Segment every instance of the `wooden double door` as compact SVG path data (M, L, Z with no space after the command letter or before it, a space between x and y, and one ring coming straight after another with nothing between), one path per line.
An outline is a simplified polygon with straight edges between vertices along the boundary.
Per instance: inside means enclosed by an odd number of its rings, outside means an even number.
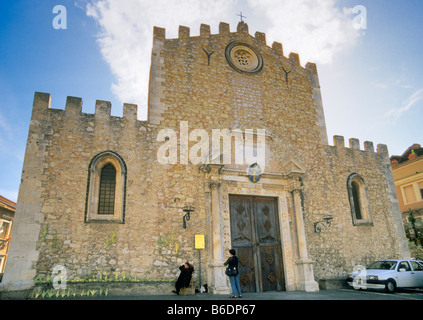
M283 273L283 267L278 216L278 208L276 198L230 195L230 202L231 235L232 247L236 250L239 261L240 282L242 291L247 292L281 291L285 289L285 283Z

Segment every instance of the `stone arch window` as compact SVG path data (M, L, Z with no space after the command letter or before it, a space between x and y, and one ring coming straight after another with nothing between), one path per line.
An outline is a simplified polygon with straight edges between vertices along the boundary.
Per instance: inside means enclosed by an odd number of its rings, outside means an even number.
M126 188L126 165L122 158L117 154L111 151L107 151L99 154L93 158L89 166L86 204L85 217L85 222L93 222L97 221L108 222L124 223Z
M373 225L373 223L370 210L368 194L368 190L363 179L359 174L355 173L348 177L347 186L352 218L353 225Z

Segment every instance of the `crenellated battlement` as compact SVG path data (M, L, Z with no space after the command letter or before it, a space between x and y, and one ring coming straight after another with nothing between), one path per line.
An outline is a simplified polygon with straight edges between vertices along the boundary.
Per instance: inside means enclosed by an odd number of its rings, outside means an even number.
M252 37L257 44L265 46L274 51L278 55L287 59L297 66L301 66L299 54L297 53L290 53L287 58L284 55L283 46L281 43L274 41L271 47L267 45L266 34L262 32L257 31L254 36L250 36L248 26L249 25L242 21L238 23L237 32L231 32L229 23L220 22L219 27L219 34L212 34L210 30L210 25L205 24L201 24L200 29L200 36L191 36L190 27L180 25L178 31L178 38L166 38L166 30L167 29L155 26L153 32L153 39L162 42L166 40L177 40L186 41L190 39L203 38L219 35L225 37L232 35L239 34L240 36L247 35ZM307 63L304 68L310 72L317 73L317 69L315 63Z
M46 116L45 110L59 110L63 112L67 116L73 116L85 114L82 111L82 106L83 102L82 98L69 96L67 97L65 106L64 110L56 109L51 109L51 102L52 100L50 94L48 93L35 92L34 97L32 116L33 120L41 119ZM100 119L106 119L111 117L111 106L112 106L110 101L96 100L95 106L95 110L94 117ZM138 111L138 106L134 104L124 103L123 106L123 119L131 121L137 121Z
M254 36L249 34L248 25L244 22L239 22L235 32L231 32L229 23L220 22L218 34L212 34L210 25L200 24L200 35L192 36L190 27L180 25L177 38L166 38L166 29L155 26L153 32L153 41L149 85L148 120L154 124L159 124L175 110L179 108L179 115L190 108L195 114L200 106L194 106L198 101L202 101L201 109L214 104L237 113L242 111L245 115L248 109L254 114L253 118L262 119L260 110L270 106L263 104L263 98L272 94L270 101L279 101L288 99L292 111L305 100L312 98L308 105L315 105L317 112L317 119L313 119L319 128L319 135L323 144L327 144L327 136L317 68L315 63L308 63L302 67L299 54L291 52L285 57L282 43L274 42L268 47L265 32L255 32ZM213 88L214 95L203 96Z
M68 96L66 100L65 109L57 109L51 108L51 103L52 99L50 93L35 92L34 97L32 116L32 119L39 120L43 118L46 110L51 110L62 111L66 116L85 115L91 115L82 112L83 99L79 97ZM363 151L371 153L378 153L384 155L388 155L388 149L386 144L378 144L375 152L374 142L368 141L364 141L364 149L361 149L360 144L360 140L356 138L349 138L349 144L346 148L345 142L345 138L336 134L333 138L333 147L340 149L348 148L354 150ZM112 105L110 101L96 100L94 117L98 119L106 119L111 117L111 109ZM135 104L123 103L123 117L114 117L116 118L120 118L132 121L138 121L137 117L138 113L138 106ZM139 121L145 123L148 121Z
M334 147L338 149L348 148L354 150L363 151L371 153L375 153L374 143L370 141L365 141L364 144L364 150L361 149L359 139L355 138L353 138L349 139L349 145L347 148L345 145L345 140L343 136L335 135L333 138ZM387 145L383 144L378 144L377 147L376 153L386 156L389 154Z

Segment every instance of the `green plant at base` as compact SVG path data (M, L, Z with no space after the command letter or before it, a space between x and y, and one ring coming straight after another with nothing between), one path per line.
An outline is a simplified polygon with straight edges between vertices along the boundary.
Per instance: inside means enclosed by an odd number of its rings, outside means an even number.
M158 251L160 255L162 252L162 248L169 247L170 250L174 249L177 255L180 247L180 244L176 242L175 235L175 231L173 230L169 233L171 234L167 233L164 237L160 237L157 241Z
M47 224L44 229L43 232L42 237L44 243L46 241L46 237L49 231L49 224Z
M414 258L417 260L423 260L423 247L418 245L416 245L414 241L409 241L409 247L412 258Z
M110 245L116 243L116 237L117 233L115 231L111 231L111 233L110 234L106 240L105 246L107 250L110 246Z

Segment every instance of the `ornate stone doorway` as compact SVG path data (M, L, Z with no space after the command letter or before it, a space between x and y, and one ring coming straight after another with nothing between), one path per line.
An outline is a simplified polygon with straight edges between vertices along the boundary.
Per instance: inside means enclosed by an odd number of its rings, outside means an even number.
M281 252L280 232L279 227L277 198L250 196L230 195L229 199L230 205L231 237L232 246L237 252L239 259L240 281L243 292L253 292L276 291L285 290L285 283L283 271L283 264Z

